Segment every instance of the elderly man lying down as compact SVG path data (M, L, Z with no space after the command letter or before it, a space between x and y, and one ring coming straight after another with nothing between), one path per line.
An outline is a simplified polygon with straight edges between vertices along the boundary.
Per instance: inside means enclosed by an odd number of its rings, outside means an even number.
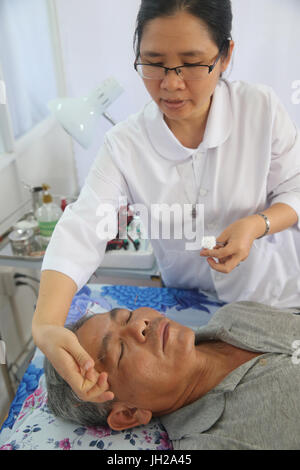
M167 431L175 449L300 449L300 348L300 322L299 309L281 310L252 302L237 302L220 308L214 315L209 323L196 331L170 320L152 308L140 308L132 312L125 309L115 309L108 313L95 315L72 326L81 344L94 358L97 371L107 371L110 388L115 394L115 399L104 404L82 402L75 396L67 383L58 375L49 362L45 358L45 371L48 389L48 405L54 414L84 425L99 425L108 424L114 430L121 430L147 423L155 416L159 418Z

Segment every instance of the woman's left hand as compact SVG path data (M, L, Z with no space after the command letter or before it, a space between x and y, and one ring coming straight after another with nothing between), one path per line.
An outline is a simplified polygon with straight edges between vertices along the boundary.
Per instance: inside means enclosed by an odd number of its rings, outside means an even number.
M248 257L254 240L258 237L261 226L258 227L259 221L256 215L237 220L237 221L227 227L217 239L218 244L213 250L204 249L200 251L200 256L207 257L207 261L212 269L224 273L229 273ZM219 262L217 262L212 258L217 258Z

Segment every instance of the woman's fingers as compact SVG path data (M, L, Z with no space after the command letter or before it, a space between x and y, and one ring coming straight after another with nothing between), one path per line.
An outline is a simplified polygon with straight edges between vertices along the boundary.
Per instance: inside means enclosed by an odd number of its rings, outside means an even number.
M201 250L200 255L207 258L207 261L212 268L219 272L228 273L237 267L240 263L248 258L255 237L253 234L253 222L250 216L245 218L240 219L229 225L219 236L216 241L216 246L211 250L205 249Z
M81 345L78 340L76 336L73 332L66 330L70 334L66 334L64 349L71 354L74 359L78 365L80 370L83 375L92 367L94 367L94 361L91 357Z
M76 392L74 388L76 387L78 396L81 400L102 403L106 401L114 399L114 394L109 390L108 377L106 372L97 373L96 368L92 367L88 370L87 370L83 376L81 376L81 384L78 383L73 389Z
M110 391L106 372L99 373L94 369L95 362L80 344L75 334L68 329L61 326L53 325L40 325L35 332L35 340L38 346L44 353L58 373L68 384L78 398L84 401L89 401L102 403L106 401L114 398L114 394Z
M227 274L229 273L240 264L240 260L239 256L235 255L237 256L230 256L222 260L223 261L216 262L213 258L209 257L207 259L208 264L209 262L210 267L214 269L219 272Z
M109 390L109 385L107 379L108 377L106 372L99 373L94 369L92 369L87 372L85 379L83 383L83 390L87 400L95 402L102 403L108 400L113 400L114 396L113 392Z
M232 248L231 248L227 246L220 245L211 250L207 249L205 249L201 250L200 255L201 256L206 257L219 258L217 259L224 258L225 258L232 255Z
M109 389L109 385L107 379L107 373L103 372L99 374L94 367L94 361L82 347L79 343L75 335L70 335L65 347L65 356L62 362L64 369L63 373L65 379L69 384L76 395L82 400L102 403L108 400L113 399L114 395ZM80 360L80 364L76 362Z

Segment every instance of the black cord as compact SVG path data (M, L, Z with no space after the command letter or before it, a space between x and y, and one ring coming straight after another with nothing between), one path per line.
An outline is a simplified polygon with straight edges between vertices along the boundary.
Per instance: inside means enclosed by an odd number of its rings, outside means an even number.
M29 279L34 281L40 283L40 281L38 279L28 275L19 273L15 273L14 275L14 279L23 278Z
M16 281L15 285L18 286L27 286L31 288L36 296L37 297L38 297L38 293L34 287L30 284L20 281Z

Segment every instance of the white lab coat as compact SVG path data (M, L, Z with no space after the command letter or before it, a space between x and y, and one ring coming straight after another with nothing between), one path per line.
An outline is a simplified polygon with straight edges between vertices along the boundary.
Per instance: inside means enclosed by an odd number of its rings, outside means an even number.
M220 299L227 302L242 300L250 300L281 307L300 306L300 136L285 110L271 89L262 85L251 85L241 81L231 82L221 79L215 90L203 140L197 149L186 148L176 138L166 124L157 105L152 101L145 106L143 110L117 125L107 133L102 147L90 171L77 202L66 209L55 230L44 258L42 269L56 270L70 276L80 289L101 264L107 243L99 239L96 228L101 218L96 212L102 202L111 202L117 209L120 195L127 196L129 204L144 204L151 214L150 205L154 203L204 204L204 235L218 237L226 227L238 219L262 211L276 202L286 203L296 211L299 217L299 223L285 231L254 241L249 257L229 274L218 273L210 268L205 258L199 257L199 251L186 251L184 238L180 240L153 239L152 244L165 285L169 287L194 288L210 292L215 291ZM150 219L143 222L150 227Z

